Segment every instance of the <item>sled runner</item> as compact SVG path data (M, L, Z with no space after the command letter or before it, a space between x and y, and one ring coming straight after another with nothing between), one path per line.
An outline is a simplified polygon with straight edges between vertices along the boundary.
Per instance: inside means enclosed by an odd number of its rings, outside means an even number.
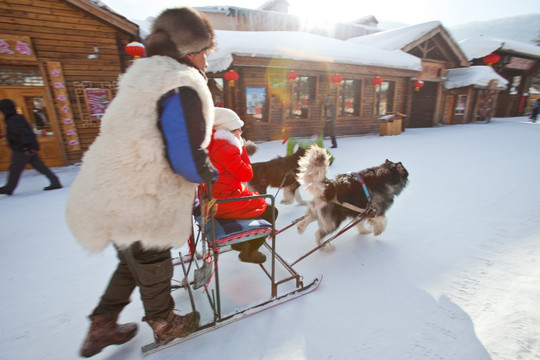
M247 197L219 200L203 197L202 202L195 206L193 214L196 231L192 231L189 260L185 259L180 254L178 259L173 259L173 264L182 266L181 281L173 279L173 290L184 289L188 292L190 305L194 311L199 311L201 316L199 328L188 336L176 339L164 345L151 343L142 347L143 356L148 355L224 326L301 296L315 290L322 280L322 276L317 277L308 283L304 283L303 278L276 250L276 238L275 219L270 223L262 219L223 220L214 218L214 208L221 203L262 198L270 199L270 206L275 210L275 198L271 195L259 195ZM253 276L254 283L265 283L266 291L262 286L249 288L243 283L244 290L259 292L261 296L247 304L238 304L228 298L221 277L220 268L231 264L242 268L235 276ZM238 253L230 251L230 245L262 238L267 238L260 249L270 254L264 264L251 264L241 263L236 257L232 258L227 253L236 255ZM197 257L197 248L202 248L202 254Z

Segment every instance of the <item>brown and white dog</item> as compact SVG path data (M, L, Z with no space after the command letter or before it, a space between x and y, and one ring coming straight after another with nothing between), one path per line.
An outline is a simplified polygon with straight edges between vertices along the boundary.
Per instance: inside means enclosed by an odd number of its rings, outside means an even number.
M312 199L306 212L306 217L297 224L298 233L302 234L310 223L316 221L318 222L318 229L316 233L316 239L319 245L324 242L324 237L335 231L344 220L358 216L359 212L339 204L350 204L354 208L366 209L368 205L368 196L365 191L360 178L363 179L371 199L371 206L376 212L375 217L367 217L357 225L359 233L364 234L372 232L363 225L366 221L372 228L374 235L379 235L384 231L387 223L386 212L392 205L395 197L401 193L408 183L408 172L400 162L396 163L386 160L382 165L366 169L356 173L341 174L332 179L327 179L326 174L329 163L329 156L325 150L319 147L312 146L300 160L298 178L299 182L305 185L305 191L310 195ZM332 250L333 246L328 243L324 250Z
M253 173L253 177L247 184L249 188L262 194L266 194L268 186L278 188L282 186L284 190L282 204L292 204L295 198L300 205L306 205L306 202L302 199L298 190L300 186L297 180L298 166L298 160L305 154L306 150L302 148L298 148L296 152L291 155L283 157L280 156L265 162L260 162L252 163Z

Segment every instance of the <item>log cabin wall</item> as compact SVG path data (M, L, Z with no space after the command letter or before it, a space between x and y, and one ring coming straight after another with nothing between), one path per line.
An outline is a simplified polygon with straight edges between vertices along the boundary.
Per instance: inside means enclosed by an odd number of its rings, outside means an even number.
M88 117L88 110L80 91L87 87L108 89L113 97L118 76L129 66L130 56L126 54L124 48L129 42L139 40L139 30L137 25L118 15L85 0L1 0L0 34L11 36L22 36L30 38L37 61L12 60L5 56L0 56L0 68L9 69L25 68L30 69L39 69L44 83L44 89L48 96L47 109L57 123L57 128L62 132L60 142L64 152L65 162L72 164L80 161L84 152L91 144L99 132L99 121L85 121ZM66 88L74 124L80 144L79 149L69 149L68 138L61 125L62 115L56 105L55 95L47 69L51 63L59 64Z
M336 85L329 78L335 74L341 74L346 80L356 80L360 82L360 109L359 114L336 117L335 125L337 136L379 133L379 115L375 115L376 90L370 79L377 75L394 84L391 112L407 113L407 100L412 87L411 78L418 76L419 72L407 70L333 63L301 61L239 56L234 55L230 69L234 69L240 76L232 88L224 80L225 106L236 111L245 122L244 137L254 141L266 141L280 139L290 136L312 136L324 129L324 119L322 113L323 100L329 95L335 104L338 93ZM300 77L304 76L314 78L315 91L302 111L307 111L307 118L292 116L288 108L295 106L291 103L292 85L286 78L286 73L293 69ZM259 114L250 114L247 108L246 88L255 88L264 89L266 100ZM209 74L209 78L223 78L223 73Z

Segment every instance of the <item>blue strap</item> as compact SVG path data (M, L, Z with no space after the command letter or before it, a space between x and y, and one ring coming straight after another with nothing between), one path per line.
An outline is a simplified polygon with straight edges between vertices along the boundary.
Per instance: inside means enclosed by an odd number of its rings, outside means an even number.
M364 181L360 175L358 173L354 172L355 173L351 173L361 184L362 186L368 201L368 209L371 204L371 197L368 190L366 185Z

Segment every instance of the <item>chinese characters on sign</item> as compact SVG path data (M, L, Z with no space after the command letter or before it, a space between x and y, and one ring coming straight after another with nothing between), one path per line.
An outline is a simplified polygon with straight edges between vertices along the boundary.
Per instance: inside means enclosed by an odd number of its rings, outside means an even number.
M73 115L69 99L60 62L47 62L47 68L51 84L54 91L54 95L57 111L66 140L66 148L68 151L81 150L77 131L73 119Z
M435 79L444 76L444 65L441 64L429 63L422 61L422 75L423 79Z
M24 36L20 36L6 35L0 34L0 59L11 60L17 60L38 61L33 50L31 42L30 37Z

